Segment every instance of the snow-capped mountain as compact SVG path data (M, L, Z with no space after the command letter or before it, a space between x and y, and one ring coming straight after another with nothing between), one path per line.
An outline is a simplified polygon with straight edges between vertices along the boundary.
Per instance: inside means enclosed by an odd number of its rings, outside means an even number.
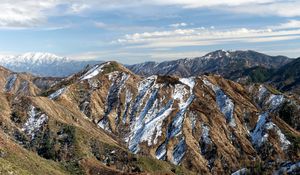
M57 56L57 55L49 53L35 52L29 52L21 55L16 55L4 56L0 57L0 65L1 65L13 71L18 72L28 72L40 76L51 76L58 77L67 76L76 72L82 69L88 65L93 65L99 63L99 61L76 61L66 57Z

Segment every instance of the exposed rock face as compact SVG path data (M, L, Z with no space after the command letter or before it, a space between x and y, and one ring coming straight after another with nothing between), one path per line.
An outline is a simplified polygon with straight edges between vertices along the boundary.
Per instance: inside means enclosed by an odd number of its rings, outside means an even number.
M37 152L40 156L62 163L71 161L76 169L72 169L71 173L101 172L105 174L114 173L132 173L137 172L199 174L228 174L236 172L267 173L278 171L290 170L292 166L283 166L287 161L296 162L300 159L299 142L300 133L296 130L299 123L295 126L289 126L282 118L282 109L286 103L294 104L299 110L299 100L282 94L277 94L265 85L254 85L246 87L218 76L199 76L184 78L154 75L144 78L136 75L121 65L115 62L108 62L79 72L56 83L47 90L42 92L42 96L29 96L16 99L4 98L8 102L2 107L6 110L1 127L10 137L14 138L24 147ZM143 160L138 156L147 156ZM149 162L154 166L149 168Z

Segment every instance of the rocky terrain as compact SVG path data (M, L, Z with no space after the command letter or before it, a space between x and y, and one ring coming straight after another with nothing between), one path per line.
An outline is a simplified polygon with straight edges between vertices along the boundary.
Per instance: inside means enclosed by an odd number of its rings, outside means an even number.
M4 68L0 68L0 163L0 174L233 174L246 173L255 174L296 174L300 172L299 166L300 154L300 101L298 95L282 93L266 84L258 84L244 85L225 79L218 75L204 75L182 78L175 76L168 76L152 75L148 77L142 77L133 73L122 65L115 62L106 62L83 70L64 79L42 78L36 77L29 74L15 73Z

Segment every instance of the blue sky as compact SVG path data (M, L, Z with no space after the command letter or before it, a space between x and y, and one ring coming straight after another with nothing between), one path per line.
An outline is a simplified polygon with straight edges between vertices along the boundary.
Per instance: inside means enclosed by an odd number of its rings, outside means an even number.
M82 60L92 59L105 60L115 60L125 63L135 63L149 60L160 61L180 58L201 56L208 52L219 49L232 50L254 50L272 55L284 55L292 57L300 57L300 0L294 0L171 0L71 0L67 1L59 0L0 0L0 55L15 55L27 52L47 52Z

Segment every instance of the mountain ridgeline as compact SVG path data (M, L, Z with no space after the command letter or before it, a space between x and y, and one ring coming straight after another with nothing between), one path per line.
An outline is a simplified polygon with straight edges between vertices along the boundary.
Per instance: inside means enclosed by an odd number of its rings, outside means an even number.
M226 79L219 75L158 75L140 76L117 62L107 62L89 67L62 79L41 78L22 73L15 73L4 68L0 68L0 101L0 170L0 174L161 174L296 174L300 172L300 102L299 95L282 93L266 84L253 83L249 84L242 84ZM290 65L292 61L284 57L278 57L278 61L267 61L261 64L268 68L277 69L281 64ZM250 61L246 65L262 66ZM229 62L224 51L225 57L222 64ZM256 60L269 59L265 57ZM208 63L212 58L207 58Z
M270 56L260 53L253 51L231 51L217 50L217 51L209 53L205 56L192 59L183 59L171 61L167 61L159 63L151 62L147 62L140 64L130 65L127 67L135 73L146 76L157 74L160 75L176 75L182 77L186 77L202 75L202 74L207 73L219 74L227 78L230 78L234 72L240 71L244 71L246 69L256 67L262 67L270 69L272 68L276 69L287 63L291 61L289 58L282 56Z
M271 84L282 91L291 91L299 93L299 76L297 72L299 72L299 61L283 56L270 56L250 50L246 51L231 51L217 50L204 56L191 59L182 59L158 63L154 62L147 62L139 64L127 65L127 68L136 74L143 76L157 75L186 77L197 76L205 74L217 74L223 77L243 84L256 83L267 83ZM27 53L19 56L9 56L0 58L0 65L10 69L16 72L27 72L37 76L48 77L66 77L75 73L99 63L96 61L76 61L65 57L61 57L48 53ZM285 76L281 76L283 73Z
M300 58L296 59L292 59L284 56L270 56L250 50L248 51L231 51L217 50L217 51L209 53L205 56L192 59L182 59L178 60L161 62L162 63L148 62L126 66L133 72L142 76L159 75L170 75L182 77L198 76L205 74L217 74L223 77L243 84L260 83L267 83L272 85L278 89L285 92L290 91L300 93L299 85L300 79L299 73L300 69L299 63Z

